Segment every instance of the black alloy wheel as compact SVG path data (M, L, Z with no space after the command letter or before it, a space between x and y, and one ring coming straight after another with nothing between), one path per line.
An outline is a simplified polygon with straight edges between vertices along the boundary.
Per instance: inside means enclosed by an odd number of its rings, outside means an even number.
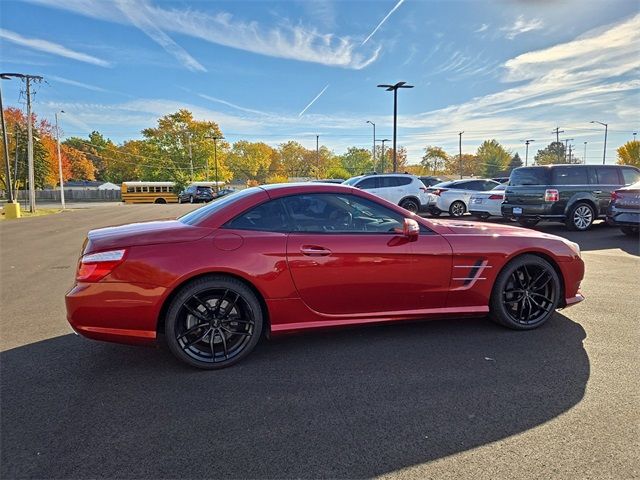
M461 217L466 211L466 205L461 201L455 201L450 205L449 210L449 214L453 217Z
M172 302L167 314L165 328L166 340L171 351L179 359L195 367L206 369L219 369L235 364L251 352L259 340L263 323L263 316L260 304L254 293L243 283L233 278L213 276L192 282L182 289Z
M401 202L399 206L407 210L412 213L417 213L419 209L419 205L418 204L415 200L410 199L406 199Z
M490 303L490 316L494 321L512 329L525 330L536 328L544 323L551 317L558 306L561 294L560 281L558 275L552 265L543 258L533 255L524 255L515 259L505 266L498 276L494 285Z

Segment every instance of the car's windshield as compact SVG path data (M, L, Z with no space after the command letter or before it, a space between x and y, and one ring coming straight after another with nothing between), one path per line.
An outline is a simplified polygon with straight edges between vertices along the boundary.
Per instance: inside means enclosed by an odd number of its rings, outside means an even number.
M354 176L343 182L341 182L345 185L353 185L359 180L364 177L362 176Z
M212 201L205 206L201 207L178 218L179 221L185 224L191 225L195 225L199 223L210 215L241 199L254 193L259 190L258 186L253 188L249 188L235 194L222 197L221 199Z
M525 167L515 169L511 174L509 182L509 186L543 185L549 184L549 177L550 169L542 167Z

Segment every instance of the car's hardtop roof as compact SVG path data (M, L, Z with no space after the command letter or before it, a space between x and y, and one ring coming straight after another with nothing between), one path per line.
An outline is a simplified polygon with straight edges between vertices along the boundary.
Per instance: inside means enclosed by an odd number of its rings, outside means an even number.
M551 169L561 167L573 167L575 168L588 166L595 167L601 167L602 165L592 164L584 165L586 164L552 164L548 165L535 165L518 167L513 171L523 169ZM634 166L630 165L603 165L608 167L614 167L619 168L626 167L630 167L638 170L638 168Z
M316 182L298 182L294 183L286 183L262 185L256 188L264 190L271 196L275 194L315 193L330 192L350 192L356 189L348 185Z

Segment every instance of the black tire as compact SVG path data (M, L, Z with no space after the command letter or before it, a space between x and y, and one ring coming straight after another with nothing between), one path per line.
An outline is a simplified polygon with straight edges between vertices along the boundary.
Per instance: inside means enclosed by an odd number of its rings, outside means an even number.
M566 227L570 230L579 231L585 231L590 229L595 219L595 213L593 208L589 203L583 202L578 202L572 206L566 219L565 222Z
M465 204L464 203L464 202L457 200L459 201L455 201L450 205L449 209L449 213L451 217L459 217L463 216L467 209Z
M626 226L619 227L623 233L628 236L636 237L640 235L640 227Z
M399 206L405 209L414 214L418 212L419 210L419 204L416 200L410 199L403 199L399 205Z
M165 204L167 203L165 199L163 198L158 198L153 202L156 204Z
M481 220L485 220L489 219L491 215L490 214L485 212L486 213L481 213L471 214L475 217Z
M539 222L541 220L537 219L525 218L518 218L517 221L521 226L528 228L532 228L536 226Z
M182 199L179 195L178 198L178 204L182 204Z
M190 196L189 203L193 204L194 202L195 204L195 200L193 196Z
M429 210L430 215L434 217L438 217L440 216L442 212L439 210Z
M491 294L489 316L493 321L511 329L520 330L528 330L536 328L543 324L551 317L558 306L561 295L560 280L557 273L551 264L544 259L535 255L526 254L516 258L507 264L498 275Z
M225 276L215 275L192 281L180 289L168 308L165 323L165 338L171 352L180 360L194 367L205 369L219 369L228 367L242 360L254 349L260 338L263 326L263 313L259 300L250 288L239 280Z

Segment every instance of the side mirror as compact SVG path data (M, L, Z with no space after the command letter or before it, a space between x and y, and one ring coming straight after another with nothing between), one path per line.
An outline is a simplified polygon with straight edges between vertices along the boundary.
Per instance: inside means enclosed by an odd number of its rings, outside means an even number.
M409 218L405 218L403 224L403 235L408 238L414 238L418 236L420 229L419 225L417 221Z

